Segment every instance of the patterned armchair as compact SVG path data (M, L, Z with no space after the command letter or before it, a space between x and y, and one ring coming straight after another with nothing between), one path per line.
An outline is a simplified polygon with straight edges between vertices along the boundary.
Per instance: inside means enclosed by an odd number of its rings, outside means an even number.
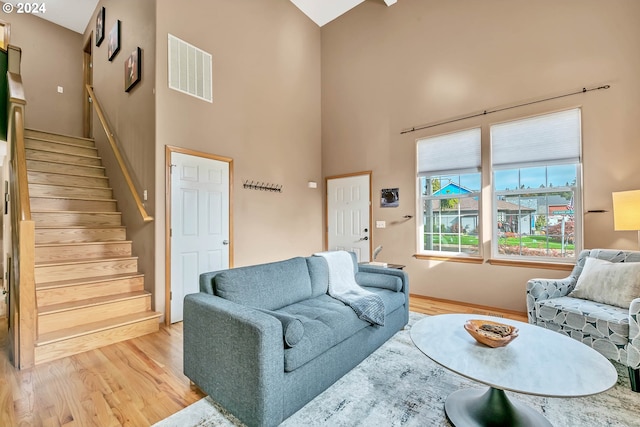
M640 295L631 301L629 309L588 300L568 296L574 289L588 257L614 262L640 262L640 252L598 249L583 250L579 255L575 266L569 276L563 279L533 279L528 281L526 289L526 300L529 322L564 334L590 346L609 359L628 366L631 387L635 392L640 392L640 330L638 315L640 311Z

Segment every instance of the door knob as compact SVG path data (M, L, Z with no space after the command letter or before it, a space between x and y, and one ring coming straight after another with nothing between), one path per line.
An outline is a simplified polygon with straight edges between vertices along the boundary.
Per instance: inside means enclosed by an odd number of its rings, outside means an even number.
M222 244L225 245L229 245L229 241L227 240L223 240Z
M359 240L364 240L364 241L368 240L368 237L366 236L362 238Z

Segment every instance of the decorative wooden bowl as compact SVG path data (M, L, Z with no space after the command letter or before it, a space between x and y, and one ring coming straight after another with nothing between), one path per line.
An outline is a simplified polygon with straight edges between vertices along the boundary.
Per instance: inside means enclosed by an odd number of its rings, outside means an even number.
M469 319L464 325L465 330L479 342L493 348L505 346L518 336L518 329L513 326L492 321L477 319Z

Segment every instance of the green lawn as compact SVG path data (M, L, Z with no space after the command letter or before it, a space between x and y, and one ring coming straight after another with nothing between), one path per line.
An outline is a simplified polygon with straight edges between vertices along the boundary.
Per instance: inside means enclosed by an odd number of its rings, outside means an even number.
M552 239L545 236L534 236L510 237L503 237L498 240L498 245L519 246L530 248L536 248L561 249L562 245L559 239ZM448 245L477 246L479 243L478 236L472 235L468 235L448 234L444 233L440 235L436 234L432 235L432 243L435 245L439 244ZM574 244L565 244L564 250L574 250ZM428 242L429 235L425 235L425 243Z

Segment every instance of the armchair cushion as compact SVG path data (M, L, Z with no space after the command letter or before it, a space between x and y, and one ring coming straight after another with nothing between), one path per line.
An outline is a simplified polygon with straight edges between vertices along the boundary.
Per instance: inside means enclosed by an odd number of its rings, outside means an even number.
M616 306L628 309L632 300L640 296L640 263L634 262L629 263L619 262L613 263L602 259L587 257L584 267L577 281L576 287L568 296Z

